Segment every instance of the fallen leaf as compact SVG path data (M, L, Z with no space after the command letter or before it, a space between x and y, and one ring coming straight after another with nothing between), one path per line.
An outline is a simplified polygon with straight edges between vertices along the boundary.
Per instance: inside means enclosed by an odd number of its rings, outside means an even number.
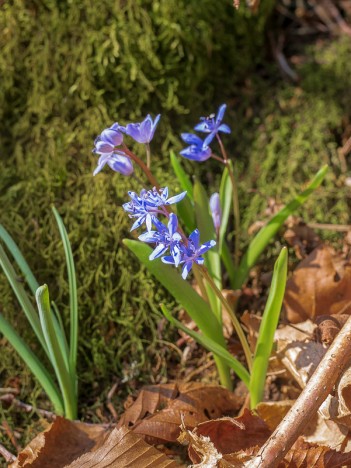
M311 252L299 265L295 270L292 276L287 282L284 303L288 321L292 323L297 323L309 319L314 320L317 316L326 314L330 315L340 313L351 313L351 269L351 265L343 260L341 256L334 251L331 247L325 245L321 245ZM350 305L350 310L343 310L348 307Z
M267 425L269 429L273 432L280 423L284 417L291 408L294 402L290 400L284 400L286 401L270 402L260 402L256 408L256 411L258 415Z
M118 429L110 430L98 425L92 425L67 420L63 418L57 418L53 424L45 431L37 436L18 456L16 461L10 465L10 468L23 468L27 467L38 468L93 468L104 468L108 466L138 468L175 468L181 466L155 448L149 445L139 436L135 434L125 427Z
M169 442L176 441L180 432L181 416L183 415L185 424L189 428L194 428L200 423L208 420L237 412L239 408L237 399L233 393L220 386L210 385L205 385L201 383L173 383L167 384L146 386L140 392L138 397L132 406L122 415L117 427L124 425L130 428L136 433L143 436L147 442L152 443Z
M321 342L329 346L332 343L339 332L348 319L349 315L345 314L338 314L333 316L327 315L322 315L316 318L316 323L318 327L316 331L316 339Z
M327 447L309 443L304 441L302 437L299 437L292 448L289 451L285 457L283 462L279 463L279 468L291 467L306 468L335 468L343 466L350 466L351 460L351 453L342 453Z
M299 259L303 259L314 249L321 243L321 240L314 230L307 225L300 219L296 217L290 217L287 222L288 228L284 234L284 238L290 246L294 248L296 254Z
M217 452L224 456L231 454L257 446L261 446L270 436L271 432L266 424L263 420L246 409L243 415L237 418L222 418L205 422L200 424L194 429L193 434L207 438L212 442ZM188 451L190 459L194 462L198 463L202 455L198 453L195 446L190 443Z

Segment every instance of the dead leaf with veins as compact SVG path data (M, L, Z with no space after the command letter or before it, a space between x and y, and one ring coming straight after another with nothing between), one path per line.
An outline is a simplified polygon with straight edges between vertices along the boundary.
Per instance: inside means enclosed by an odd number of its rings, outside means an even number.
M175 461L170 459L164 454L148 444L139 436L135 434L125 427L118 429L107 429L100 425L92 425L68 420L58 417L50 427L35 438L29 444L18 456L16 461L10 465L10 468L82 468L104 468L108 466L117 466L125 468L175 468L180 466Z
M180 431L181 415L183 415L186 426L192 429L202 422L225 415L234 414L240 409L240 403L233 393L222 387L215 385L205 385L201 383L184 383L177 383L146 386L142 389L133 405L122 415L117 427L124 425L143 437L149 443L173 442L177 440Z
M284 300L284 305L288 321L292 323L298 323L309 318L314 321L317 316L326 314L331 315L336 314L341 312L351 314L351 264L347 262L337 253L330 247L326 245L321 245L311 252L298 266L287 282ZM348 310L344 309L349 306Z

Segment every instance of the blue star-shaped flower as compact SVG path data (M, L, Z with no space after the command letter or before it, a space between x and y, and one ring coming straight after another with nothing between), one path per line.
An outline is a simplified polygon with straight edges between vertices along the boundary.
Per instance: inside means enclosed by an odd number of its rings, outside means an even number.
M178 220L175 214L171 213L169 219L168 225L167 227L157 219L153 221L158 231L149 231L139 236L140 240L147 243L157 243L156 247L149 257L150 260L160 257L166 253L168 249L169 249L175 265L178 266L182 259L182 253L180 245L182 239L180 234L177 232L178 226Z
M187 246L182 245L182 258L180 263L184 264L182 271L182 278L186 279L191 270L194 263L201 265L205 262L202 255L206 252L211 248L216 245L216 242L213 240L203 243L205 244L200 245L200 234L198 229L195 229L189 237ZM175 264L173 256L165 256L161 258L163 262L169 264Z
M140 123L131 123L126 126L125 130L126 134L130 136L139 143L150 143L153 138L156 128L160 118L160 114L156 116L154 122L149 113L146 118Z
M181 137L185 143L191 145L179 152L184 157L188 159L197 161L202 162L210 158L212 154L211 148L208 145L206 138L204 142L201 138L194 134L186 133L182 133Z
M222 122L226 108L226 104L222 104L219 108L217 115L212 114L208 117L200 117L201 122L194 127L195 130L201 132L210 134L206 139L207 146L211 142L218 132L228 133L227 134L231 133L230 127Z

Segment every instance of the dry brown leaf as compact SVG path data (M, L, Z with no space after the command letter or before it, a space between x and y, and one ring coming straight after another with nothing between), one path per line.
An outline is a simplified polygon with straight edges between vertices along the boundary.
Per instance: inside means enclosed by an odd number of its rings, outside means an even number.
M293 405L294 401L290 400L284 400L286 401L270 402L262 402L256 407L256 411L258 415L267 425L269 429L273 432Z
M289 245L293 247L298 258L302 259L314 249L321 243L320 239L313 229L306 225L301 219L294 217L290 217L287 222L288 228L284 234L284 238Z
M225 415L232 414L238 410L237 400L234 394L222 387L213 385L206 385L199 383L174 383L168 384L147 386L142 389L133 405L123 414L117 427L124 425L130 428L136 433L143 436L145 440L151 443L169 442L176 441L180 432L181 417L183 414L185 424L188 428L192 429L202 422Z
M283 468L287 467L292 468L335 468L343 466L350 466L351 460L351 454L338 452L329 448L329 447L320 446L306 442L305 442L301 436L295 443L291 450L287 454L284 459L284 461L279 464L279 468Z
M351 310L342 310L346 307L351 306L351 265L347 263L330 247L322 244L300 263L287 283L284 302L288 320L292 323L297 323L305 320L309 318L313 320L319 315L330 314L336 314L342 312L351 314Z
M348 319L349 315L345 314L338 314L333 316L327 315L322 315L316 318L316 324L318 325L318 329L316 331L316 339L321 342L329 346L334 340L337 335Z
M57 418L53 424L45 431L37 436L18 456L16 461L9 467L14 468L30 467L35 468L83 468L103 468L109 466L139 468L175 468L180 466L176 462L146 443L141 437L135 434L125 427L119 429L107 430L99 425L91 425L78 422L69 421L63 418Z
M209 421L199 424L193 432L198 436L209 438L214 445L215 449L226 459L226 455L233 454L242 450L246 450L252 447L260 446L267 440L271 433L268 427L264 421L247 410L245 410L243 415L237 418L223 418ZM198 463L200 459L199 455L196 451L196 447L190 444L188 452L191 460Z

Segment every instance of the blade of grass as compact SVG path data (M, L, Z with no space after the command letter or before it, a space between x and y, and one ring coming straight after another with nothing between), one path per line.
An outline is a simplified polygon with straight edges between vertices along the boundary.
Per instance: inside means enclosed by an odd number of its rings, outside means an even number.
M62 399L58 389L49 373L32 351L17 333L8 321L0 313L0 331L13 347L28 367L40 384L53 404L56 413L60 415L64 415L64 407Z
M326 165L320 169L306 189L275 215L257 234L250 243L245 254L240 263L233 287L239 290L247 279L250 270L255 264L261 254L268 244L278 231L286 219L307 200L310 195L320 186L328 170L328 166Z
M228 223L232 202L233 190L232 185L227 168L225 168L221 179L219 195L220 195L220 200L222 212L222 216L220 229L219 234L219 249L221 250L227 229Z
M0 245L0 264L26 316L32 328L44 350L50 359L50 356L45 340L40 324L40 321L37 312L29 299L27 294L23 286L18 279L16 273L1 244Z
M233 369L238 376L245 384L249 388L250 375L243 365L223 347L210 338L200 334L190 329L184 325L179 321L173 317L163 304L161 304L161 309L163 313L167 320L179 329L186 333L196 341L202 346L221 358L227 363L229 367Z
M278 324L281 309L284 296L287 274L287 264L288 258L286 246L284 247L281 252L275 264L271 287L263 315L256 346L251 375L250 388L251 408L255 408L262 399L263 395L268 365L273 346L274 334Z
M64 248L68 274L69 286L70 308L70 340L69 347L70 351L69 360L72 376L76 375L77 352L78 344L78 305L77 288L75 270L73 255L69 239L64 225L62 219L54 206L52 208L59 230Z
M187 195L192 202L194 201L193 188L192 182L182 167L179 161L179 159L172 150L170 154L171 163L175 174L180 184L183 191L187 191Z
M36 289L40 286L33 274L29 266L17 245L6 229L0 224L0 240L2 240L16 262L19 267L34 296Z
M34 297L39 284L31 270L23 255L15 242L6 229L0 224L0 238L4 243L6 247L14 259L16 263L20 269L32 292ZM55 320L55 325L57 336L59 337L61 346L67 355L67 360L68 358L67 342L63 325L59 315L57 315L58 321Z
M72 380L69 366L68 366L63 354L58 340L53 322L53 314L51 309L48 289L47 284L39 287L36 293L36 298L39 311L40 320L42 328L51 359L61 391L63 397L65 412L65 416L70 419L75 419L77 416L77 403L75 385L77 384Z

